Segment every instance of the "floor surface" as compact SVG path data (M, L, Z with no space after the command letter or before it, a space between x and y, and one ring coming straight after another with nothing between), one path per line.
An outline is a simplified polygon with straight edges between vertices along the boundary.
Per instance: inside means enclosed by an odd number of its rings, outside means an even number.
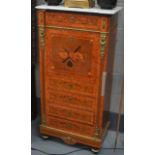
M31 147L34 148L38 149L49 154L64 154L72 151L81 149L87 146L80 145L76 145L70 146L63 143L60 139L52 137L51 138L47 140L43 140L40 136L39 131L39 119L35 119L37 120L32 121L31 128L32 126L31 133ZM112 148L114 147L114 143L115 133L113 132L108 132L108 134L104 141L104 143L103 147L99 153L97 154L100 155L124 155L123 144L124 143L123 139L123 135L120 136L118 142L117 148L119 147L119 149L107 149L108 148ZM74 152L69 155L94 155L91 151L87 150L79 150L81 151ZM40 152L36 150L32 150L31 155L47 155L44 153Z

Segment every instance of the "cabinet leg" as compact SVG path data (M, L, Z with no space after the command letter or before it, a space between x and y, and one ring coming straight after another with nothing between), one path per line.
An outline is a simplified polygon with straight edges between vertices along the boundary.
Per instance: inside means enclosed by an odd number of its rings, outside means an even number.
M96 154L100 152L100 149L98 148L91 148L91 153L92 151L95 155Z
M42 135L41 134L42 139L47 140L49 137L50 136Z

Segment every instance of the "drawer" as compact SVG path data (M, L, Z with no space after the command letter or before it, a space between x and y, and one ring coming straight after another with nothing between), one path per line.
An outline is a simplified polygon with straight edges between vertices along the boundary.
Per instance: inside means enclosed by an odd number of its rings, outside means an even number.
M50 115L47 119L47 126L58 129L68 131L74 133L78 133L83 135L92 136L94 132L94 131L93 127L86 125L81 124L73 122L74 121L69 121L62 119L61 119L54 117L50 117Z
M71 82L59 79L52 79L50 80L49 80L45 83L47 83L47 87L46 87L49 91L52 90L56 90L60 92L60 91L62 92L63 91L65 92L76 93L84 95L91 96L95 97L95 86L91 85L93 84L89 84L85 83L87 84L80 82L82 83L75 82Z
M76 109L66 108L63 107L50 105L48 108L48 114L51 115L61 118L69 120L71 120L84 123L86 124L93 125L94 121L93 123L94 119L93 114L92 112L85 111L81 111Z
M94 108L96 99L92 97L87 97L89 96L82 95L75 93L63 92L62 90L58 91L55 90L57 89L46 89L46 102L50 105L56 105L64 107L73 108L75 108L79 110L86 110L92 112Z
M99 16L86 14L72 13L56 12L52 12L48 11L50 12L46 12L46 26L51 26L68 27L84 29L96 30L100 30L102 23L101 17Z

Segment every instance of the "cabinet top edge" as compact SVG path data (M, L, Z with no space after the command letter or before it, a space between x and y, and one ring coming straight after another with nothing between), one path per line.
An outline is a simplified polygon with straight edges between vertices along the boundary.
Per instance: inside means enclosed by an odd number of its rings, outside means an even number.
M42 4L44 5L39 5L35 7L36 9L41 10L49 10L60 11L73 12L86 13L90 13L104 15L113 15L119 12L122 8L123 7L117 6L115 8L111 9L107 10L109 9L102 9L97 6L96 6L92 8L87 8L89 9L85 8L86 9L80 8L71 8L65 7L62 5L54 6L50 6L46 4Z

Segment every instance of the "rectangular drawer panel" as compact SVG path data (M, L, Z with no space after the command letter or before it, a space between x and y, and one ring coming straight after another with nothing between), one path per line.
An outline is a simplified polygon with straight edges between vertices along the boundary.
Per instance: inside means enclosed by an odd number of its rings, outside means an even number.
M78 82L70 82L63 80L59 79L61 80L53 79L50 80L46 79L49 80L45 83L47 83L47 91L50 92L52 90L57 90L59 92L65 92L65 91L70 93L74 93L86 95L91 96L95 96L95 92L96 94L95 89L96 91L95 87L96 86L91 85L86 83L87 84L81 83L81 84Z
M96 99L94 98L81 95L73 93L58 91L50 89L46 89L46 102L50 105L48 106L52 105L56 105L70 108L76 108L80 110L94 111L93 110L95 105Z
M101 24L101 17L99 16L84 14L73 13L55 12L46 12L46 26L55 26L66 27L70 26L69 27L85 29L100 30Z
M51 115L61 118L75 121L80 122L91 125L93 125L93 114L92 112L82 111L75 109L74 110L70 108L69 110L69 108L54 106L53 105L48 107L49 108L48 110L48 114Z
M94 132L94 131L93 127L86 125L79 124L72 121L62 120L64 119L59 119L55 117L50 117L50 115L47 119L48 123L47 121L48 124L47 125L52 127L55 128L63 130L68 131L75 133L78 133L84 135L92 136Z

